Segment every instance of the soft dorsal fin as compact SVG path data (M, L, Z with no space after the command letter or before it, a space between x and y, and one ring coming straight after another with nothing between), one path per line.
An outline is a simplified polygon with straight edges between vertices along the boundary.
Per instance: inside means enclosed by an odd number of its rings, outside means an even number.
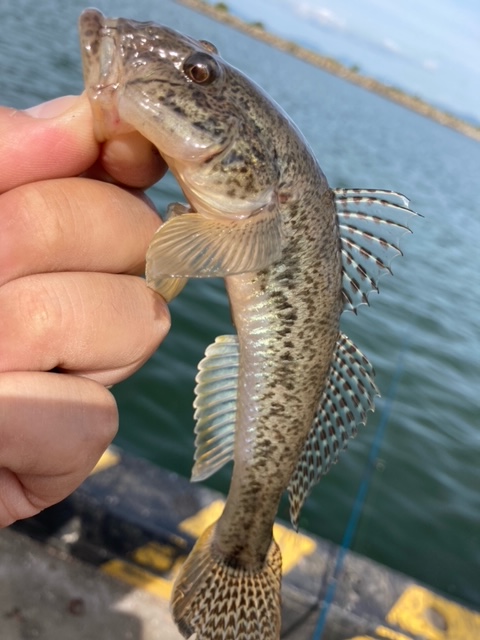
M407 224L411 217L418 215L408 208L408 198L394 191L359 189L334 189L335 202L339 224L343 267L343 286L344 308L354 311L362 304L368 304L368 296L371 291L378 291L378 280L384 274L391 273L390 264L394 257L402 254L399 245L399 240L403 234L411 232Z
M199 371L196 377L195 398L194 404L196 425L195 429L196 439L195 464L192 471L192 481L200 481L207 478L218 470L233 457L238 382L239 350L237 335L218 336L214 342L206 349L205 358L201 360L198 366Z
M358 425L366 423L367 411L374 409L373 397L379 393L373 380L374 374L373 368L367 359L347 336L340 334L329 372L325 389L318 406L318 412L310 429L303 451L288 487L291 522L297 528L300 511L312 488L338 459L340 451L346 448L349 438L356 436Z

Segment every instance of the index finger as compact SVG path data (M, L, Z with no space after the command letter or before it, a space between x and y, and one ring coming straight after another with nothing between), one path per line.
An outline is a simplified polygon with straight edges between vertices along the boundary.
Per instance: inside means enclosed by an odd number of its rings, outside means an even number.
M52 111L57 107L64 112L54 117L46 117L40 113L40 118L33 117L24 112L0 106L0 138L2 142L2 152L0 156L0 193L21 185L40 180L78 175L88 169L96 160L100 152L100 145L95 139L93 131L92 113L86 95L61 97L55 106L52 102L49 106Z

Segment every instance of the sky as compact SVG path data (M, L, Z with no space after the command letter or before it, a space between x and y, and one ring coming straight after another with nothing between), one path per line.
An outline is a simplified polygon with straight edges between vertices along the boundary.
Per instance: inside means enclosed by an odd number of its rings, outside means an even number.
M267 30L351 66L357 66L360 72L402 89L448 111L480 123L480 0L226 0L231 13L249 22L261 21Z

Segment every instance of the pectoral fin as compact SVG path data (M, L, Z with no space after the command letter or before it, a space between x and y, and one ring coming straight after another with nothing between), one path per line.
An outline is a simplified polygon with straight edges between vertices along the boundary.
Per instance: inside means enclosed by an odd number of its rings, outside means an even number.
M148 249L146 261L147 285L167 276L174 277L223 277L240 273L260 270L267 267L280 258L282 247L281 226L276 209L266 208L245 220L212 219L197 213L186 213L172 217L158 229Z
M181 292L188 281L188 278L177 278L167 277L160 275L156 277L150 273L148 261L147 263L147 285L162 296L167 303L177 296ZM169 204L163 218L165 221L191 212L191 208L187 205L176 202Z
M335 355L331 364L326 386L318 408L318 412L308 434L304 449L288 487L291 522L297 528L300 511L312 488L338 459L340 452L347 447L348 440L356 435L358 426L366 422L367 411L374 408L373 397L379 393L373 379L374 373L373 368L367 359L347 336L341 334L337 342Z
M188 278L166 277L161 276L156 278L147 277L147 285L163 297L167 303L171 302L183 289L188 281Z

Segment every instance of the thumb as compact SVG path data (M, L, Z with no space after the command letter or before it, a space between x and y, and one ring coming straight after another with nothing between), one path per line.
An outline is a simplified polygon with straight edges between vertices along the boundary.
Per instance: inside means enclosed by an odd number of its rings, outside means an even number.
M95 161L99 153L99 145L94 136L92 114L88 100L84 94L80 96L67 96L44 103L24 112L4 107L0 109L0 138L2 142L2 152L0 156L0 193L33 181L77 175L87 170Z
M69 95L53 99L26 109L23 113L27 114L32 117L39 118L51 118L59 116L63 114L71 108L77 106L82 96Z

